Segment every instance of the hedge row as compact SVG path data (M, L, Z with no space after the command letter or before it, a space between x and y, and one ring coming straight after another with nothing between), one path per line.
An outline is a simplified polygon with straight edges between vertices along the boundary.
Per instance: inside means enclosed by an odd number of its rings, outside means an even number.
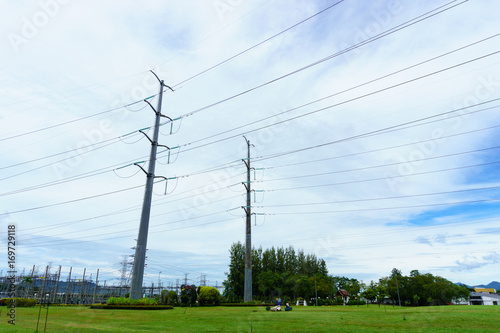
M98 304L92 304L90 308L92 309L96 309L129 310L169 310L173 309L173 306L169 305L118 305Z
M18 298L14 298L15 302L15 307L32 307L36 305L37 304L37 300L36 299ZM11 303L12 298L4 298L0 300L0 306L9 306Z

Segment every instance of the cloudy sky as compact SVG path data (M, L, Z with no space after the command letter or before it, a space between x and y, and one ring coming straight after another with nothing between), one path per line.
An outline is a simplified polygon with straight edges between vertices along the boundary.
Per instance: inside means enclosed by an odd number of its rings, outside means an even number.
M17 268L27 274L35 264L41 273L49 263L54 271L61 265L64 280L72 266L74 277L100 269L100 281L118 285L122 259L134 253L144 193L145 175L133 162L147 168L150 144L140 129L151 136L154 114L145 98L157 107L159 84L150 69L175 91L165 90L161 112L174 120L163 118L159 140L160 145L155 175L170 179L155 183L149 233L145 283L174 283L188 274L189 283L199 284L202 273L210 285L221 284L228 269L228 249L232 243L245 240L245 159L247 152L245 137L251 142L252 190L252 240L254 247L293 246L326 260L330 273L368 281L389 275L394 266L406 274L415 269L471 285L500 280L500 210L498 205L500 146L497 140L500 127L499 2L495 1L229 0L151 1L1 1L0 89L0 245L6 249L7 225L16 225ZM0 269L5 275L8 262L1 260Z

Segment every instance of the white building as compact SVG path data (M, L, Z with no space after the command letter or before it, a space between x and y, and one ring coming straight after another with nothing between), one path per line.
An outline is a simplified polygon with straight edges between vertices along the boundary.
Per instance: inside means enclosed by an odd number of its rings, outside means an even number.
M470 294L469 305L500 305L500 295L496 294L493 294L485 292L471 292Z

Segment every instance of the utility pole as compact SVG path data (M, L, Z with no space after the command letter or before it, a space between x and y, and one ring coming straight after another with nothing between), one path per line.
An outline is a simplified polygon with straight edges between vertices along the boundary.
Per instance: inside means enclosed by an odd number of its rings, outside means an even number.
M129 299L138 299L142 298L142 289L146 252L150 214L153 189L155 174L156 154L157 154L160 118L165 116L161 114L161 111L163 92L164 87L171 88L165 85L163 80L161 80L153 73L160 83L160 87L158 104L156 110L145 100L153 109L156 115L154 128L153 139L149 138L146 134L142 132L151 142L151 149L149 161L148 171L145 172L147 177L142 210L139 230L135 252Z
M25 294L25 298L28 298L31 284L33 283L33 276L35 269L35 265L33 265L33 270L32 268L30 279L31 283L28 283L28 286Z
M242 159L247 168L247 180L244 184L247 191L247 196L246 207L244 207L246 214L246 234L245 251L246 249L245 258L245 271L244 294L244 302L250 302L252 299L252 277L251 238L251 176L250 178L251 170L250 153L251 145L249 140L244 137L247 143L248 150L247 155L247 159Z
M400 297L398 284L397 275L394 277L396 277L396 281L397 291L398 297L399 307L401 307L401 302Z
M92 304L96 303L95 302L95 300L97 289L98 284L99 268L97 271L96 280L94 288L93 298L92 300Z
M67 288L65 296L64 304L67 304L68 296L70 289L71 279L72 267L70 267L69 275L68 280Z
M79 304L83 304L83 296L85 294L83 294L85 279L86 272L86 268L84 268L84 270L81 284L80 293L80 302L82 302L82 303Z
M61 270L61 266L59 266L59 269L56 282L54 296L53 294L53 299L52 303L56 303L56 298L58 291L58 287L60 276Z

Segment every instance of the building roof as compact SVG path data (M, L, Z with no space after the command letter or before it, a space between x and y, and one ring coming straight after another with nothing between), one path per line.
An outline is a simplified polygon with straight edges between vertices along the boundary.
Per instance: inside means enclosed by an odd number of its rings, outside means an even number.
M496 293L496 290L493 288L486 288L478 287L474 287L475 292L483 292L494 293L492 294Z
M338 295L339 293L342 297L346 297L351 295L346 291L347 290L342 289L341 288L338 292Z

